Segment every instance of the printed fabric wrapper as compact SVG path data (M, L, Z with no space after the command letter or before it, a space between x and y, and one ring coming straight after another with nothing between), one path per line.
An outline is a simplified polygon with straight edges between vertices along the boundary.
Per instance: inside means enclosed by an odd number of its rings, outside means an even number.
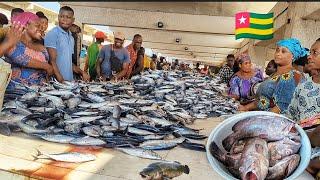
M318 114L310 118L305 119L300 121L300 126L303 128L308 128L316 125L320 125L320 114Z

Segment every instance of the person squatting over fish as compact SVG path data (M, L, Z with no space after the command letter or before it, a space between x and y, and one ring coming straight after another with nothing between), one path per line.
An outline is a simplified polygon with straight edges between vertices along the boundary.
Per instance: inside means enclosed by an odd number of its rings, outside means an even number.
M296 131L294 127L294 123L282 117L260 115L251 117L241 120L235 124L232 128L233 133L227 136L222 142L222 144L225 150L221 149L215 142L212 142L209 147L211 155L224 164L231 174L238 178L245 180L249 180L254 179L258 180L269 179L284 179L292 174L299 164L300 160L299 150L301 146L300 136Z

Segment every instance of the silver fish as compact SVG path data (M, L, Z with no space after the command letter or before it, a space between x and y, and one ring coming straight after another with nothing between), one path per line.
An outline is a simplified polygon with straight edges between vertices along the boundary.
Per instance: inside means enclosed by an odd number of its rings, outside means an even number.
M184 137L180 137L172 140L153 140L145 141L138 146L144 149L154 150L165 149L174 147L178 144L179 144L186 140L185 139Z
M74 137L61 134L42 134L44 135L39 135L39 137L47 141L59 143L68 143L74 139L76 138Z
M66 101L67 108L68 107L71 109L73 109L78 106L81 102L81 98L75 97L73 98L71 98Z
M160 160L163 158L155 152L151 150L141 149L143 148L116 148L116 149L121 151L127 154L138 157L147 159Z
M27 93L22 96L21 95L21 100L26 101L31 101L37 98L38 96L39 98L39 93L35 92L29 92Z
M70 144L78 145L89 146L97 146L106 144L106 142L100 139L87 136L86 137L78 138L73 139L75 140L70 141Z
M132 127L128 127L128 132L135 134L142 135L150 135L155 133L149 131L143 130L136 128Z
M94 161L96 158L96 156L92 154L87 154L76 152L61 153L53 154L44 153L40 151L37 148L37 156L34 156L35 160L39 159L43 159L42 158L38 156L44 156L47 158L54 159L52 160L66 162L79 163L83 162Z
M42 134L51 132L49 130L45 130L37 129L26 124L20 121L18 121L17 124L21 129L24 132L28 134Z
M50 95L48 95L44 93L40 93L41 95L53 103L54 106L58 108L63 108L61 109L65 108L65 105L62 99L58 97Z
M108 105L108 102L94 103L85 103L83 102L81 103L77 106L85 108L97 109L102 107Z
M83 131L86 135L94 137L98 137L102 135L103 134L103 130L99 127L101 126L93 125L91 126L87 126L82 128Z
M82 112L77 112L72 114L72 116L89 116L98 114L99 112L84 111L80 111Z
M165 119L161 118L162 119L158 118L152 118L148 116L142 115L138 117L144 121L154 122L152 123L156 124L160 124L158 125L166 126L173 125L174 123Z
M46 91L45 93L49 95L58 96L66 98L71 98L69 97L75 96L75 94L68 90L52 90L50 91Z
M55 108L41 107L30 107L29 109L33 111L44 113L42 112L50 112L54 110L55 110Z
M64 126L64 130L67 132L71 133L76 134L80 133L81 131L82 124L80 123L74 123L72 124L68 124Z
M95 120L103 118L105 116L86 116L88 117L83 117L75 118L63 121L67 124L78 123L86 123L91 122Z
M96 103L101 103L105 101L105 99L97 95L92 93L88 93L87 96L89 99Z

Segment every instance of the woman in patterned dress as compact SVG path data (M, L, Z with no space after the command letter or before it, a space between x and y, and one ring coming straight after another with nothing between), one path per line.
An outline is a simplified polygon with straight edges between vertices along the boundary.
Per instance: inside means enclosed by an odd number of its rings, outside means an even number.
M288 108L288 116L299 123L302 123L304 127L312 127L316 126L316 128L310 129L306 131L309 137L312 147L320 148L320 127L318 122L310 119L318 119L320 112L320 63L320 37L311 47L310 51L310 55L308 57L308 67L310 71L311 76L306 75L306 80L298 85L295 91L292 99L290 104ZM318 179L320 178L320 158L315 156L310 162L309 167L306 169Z
M41 38L40 23L38 16L30 12L24 12L14 17L13 21L21 24L25 29L22 36L20 41L5 54L6 58L6 61L12 65L12 80L23 84L28 85L40 84L46 81L47 77L53 74L52 66L48 63L49 59L48 53L45 47L38 42ZM8 89L15 88L14 83L10 82Z
M290 104L288 108L288 115L294 120L298 122L301 120L308 118L320 113L320 77L318 73L313 73L312 76L305 75L307 80L297 86ZM308 57L309 65L308 65L310 70L319 71L320 69L320 39L318 39L312 46L310 51L310 55Z
M240 106L239 109L241 111L246 111L256 109L278 113L286 113L294 92L297 86L303 78L301 73L293 69L292 62L306 55L307 51L301 46L300 42L296 39L284 39L277 42L277 46L275 54L275 61L278 66L276 72L268 79L263 82L259 87L257 93L257 97L258 97L256 101L245 106Z
M239 103L244 105L249 103L253 101L254 100L254 96L252 93L251 89L254 84L258 82L261 82L263 79L261 72L262 71L257 71L252 68L251 60L249 56L244 54L240 56L239 60L239 64L240 70L232 76L229 82L229 86L230 86L228 94L229 94L229 96L241 102Z

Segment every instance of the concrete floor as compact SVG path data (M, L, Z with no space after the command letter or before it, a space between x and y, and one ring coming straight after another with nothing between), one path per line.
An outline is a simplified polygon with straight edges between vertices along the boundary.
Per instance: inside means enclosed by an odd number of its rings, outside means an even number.
M30 178L51 179L123 179L130 180L141 179L139 172L150 164L157 161L134 157L112 149L97 149L86 147L78 147L62 144L52 143L33 138L22 133L18 133L8 137L0 135L0 179L25 179L26 175ZM156 151L166 160L177 161L185 165L189 165L190 171L189 175L184 174L177 178L182 180L187 179L213 179L218 180L222 179L211 167L207 160L205 152L199 152L186 149L179 147L170 150ZM42 159L35 161L32 156L36 154L36 149L49 153L54 153L75 151L80 152L89 152L94 154L98 157L95 161L79 164L54 162L50 160ZM198 120L191 126L198 129L203 128L201 133L209 135L211 131L220 121L220 119L210 119L206 120ZM205 143L205 141L200 142Z
M47 142L20 133L9 137L0 135L0 179L25 179L27 177L31 179L73 179L80 180L85 179L132 180L141 179L139 172L150 164L157 161L144 159L128 155L113 149L85 147L80 147ZM157 151L165 160L176 161L189 166L190 172L188 175L184 174L175 179L179 180L222 180L223 178L216 173L211 167L207 159L205 152L199 152L181 148L180 146L173 149L162 151ZM98 158L94 161L79 164L55 162L47 159L40 159L35 161L32 155L36 155L36 149L49 153L74 152L85 152L95 154ZM209 135L213 128L217 126L221 122L221 118L212 118L214 119L198 120L190 127L199 129L203 129L200 133ZM314 179L307 174L303 175L297 179L302 180ZM205 143L205 141L200 142Z

